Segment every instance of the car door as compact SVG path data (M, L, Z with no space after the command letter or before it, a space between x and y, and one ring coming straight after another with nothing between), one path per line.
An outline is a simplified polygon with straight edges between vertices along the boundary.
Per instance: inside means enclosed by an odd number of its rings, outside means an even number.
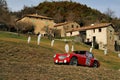
M80 65L85 65L86 59L85 52L81 52L83 53L79 53L78 62Z

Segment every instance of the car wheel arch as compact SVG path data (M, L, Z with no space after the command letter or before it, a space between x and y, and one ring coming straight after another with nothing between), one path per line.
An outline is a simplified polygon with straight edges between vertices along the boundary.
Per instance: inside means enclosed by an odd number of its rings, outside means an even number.
M73 65L73 63L71 63L72 60L73 62L73 59L76 59L77 61L76 67L78 64L78 58L76 56L72 56L70 60L70 61L71 62L68 64Z
M76 58L78 61L78 57L76 56L72 56L70 60L73 58Z

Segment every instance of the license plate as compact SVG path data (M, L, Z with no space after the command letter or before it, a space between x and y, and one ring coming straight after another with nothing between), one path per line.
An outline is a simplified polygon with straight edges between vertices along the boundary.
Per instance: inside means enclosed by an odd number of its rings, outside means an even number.
M59 61L59 63L63 63L63 61Z

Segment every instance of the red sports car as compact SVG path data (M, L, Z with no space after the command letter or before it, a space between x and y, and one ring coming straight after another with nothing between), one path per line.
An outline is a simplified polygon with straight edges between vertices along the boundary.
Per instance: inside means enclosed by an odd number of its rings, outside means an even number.
M75 66L80 65L93 67L97 67L96 68L100 66L100 65L99 61L95 58L94 57L92 53L87 51L74 51L70 53L60 54L58 53L54 55L54 63L57 64L62 64L60 63L64 64L77 65Z

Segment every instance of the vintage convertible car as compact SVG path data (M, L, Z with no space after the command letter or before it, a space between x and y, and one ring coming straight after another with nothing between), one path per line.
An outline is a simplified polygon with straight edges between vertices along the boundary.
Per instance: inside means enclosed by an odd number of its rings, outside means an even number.
M95 58L94 57L92 53L88 51L74 51L70 53L63 53L65 54L58 53L54 55L54 63L57 64L64 64L77 65L75 66L80 65L92 67L96 67L96 68L100 66L100 65L99 61Z

